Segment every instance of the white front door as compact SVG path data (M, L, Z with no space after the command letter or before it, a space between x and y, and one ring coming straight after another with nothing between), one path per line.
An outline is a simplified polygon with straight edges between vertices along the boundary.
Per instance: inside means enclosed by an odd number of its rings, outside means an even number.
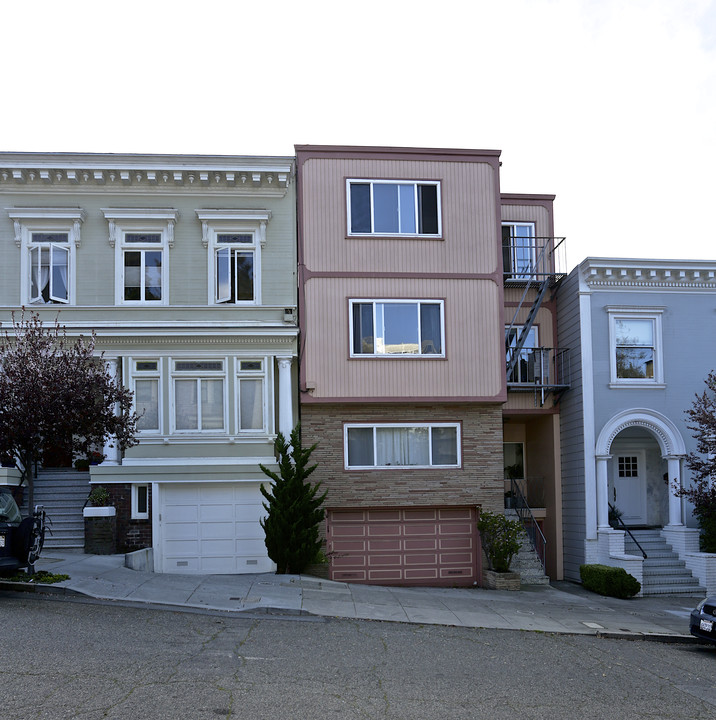
M613 488L611 503L622 513L621 520L626 525L645 525L647 521L647 507L645 463L645 457L643 451L631 451L623 454L615 454L613 462L614 469Z

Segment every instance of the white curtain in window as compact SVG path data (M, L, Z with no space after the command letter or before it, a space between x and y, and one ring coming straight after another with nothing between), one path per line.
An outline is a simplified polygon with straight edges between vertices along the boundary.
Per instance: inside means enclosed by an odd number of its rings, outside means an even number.
M239 380L240 406L240 416L239 421L241 430L256 429L263 429L263 394L262 389L263 383L261 379L247 379Z
M176 379L175 382L175 412L176 426L177 430L198 429L197 385L196 380L193 379L183 380Z
M376 443L377 465L381 466L400 465L422 465L426 466L430 465L429 446L429 428L413 427L403 427L391 428L376 428Z
M135 380L135 404L137 412L141 415L137 423L138 430L159 430L158 415L158 380L154 379Z
M222 429L224 425L223 398L223 380L219 379L201 380L202 392L202 429Z

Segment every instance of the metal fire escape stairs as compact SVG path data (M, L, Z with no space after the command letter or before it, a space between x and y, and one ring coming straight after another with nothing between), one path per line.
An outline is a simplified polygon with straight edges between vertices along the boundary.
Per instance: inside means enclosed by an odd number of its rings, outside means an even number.
M510 284L517 283L523 287L523 291L511 321L505 330L506 370L508 385L517 367L540 308L549 288L555 284L559 277L551 268L556 248L565 238L559 238L560 243L554 244L556 238L535 238L535 242L544 239L545 243L535 246L534 260L522 264L513 272L505 271L505 281ZM542 408L549 394L554 393L556 403L564 391L568 389L568 385L554 382L543 383L544 377L554 379L546 366L542 371L534 376L535 404ZM530 348L534 361L543 365L548 362L551 349L545 348ZM520 325L518 319L523 309L529 302L528 297L533 289L535 292L525 321ZM559 358L555 356L555 375Z

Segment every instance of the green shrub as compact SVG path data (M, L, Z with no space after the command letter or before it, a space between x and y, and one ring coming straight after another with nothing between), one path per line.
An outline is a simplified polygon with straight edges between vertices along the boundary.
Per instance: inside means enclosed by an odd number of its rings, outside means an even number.
M479 516L477 527L480 534L483 549L487 558L489 569L498 572L508 572L513 556L519 551L521 544L518 538L522 529L520 522L506 518L504 514L487 511L482 511Z
M625 599L632 597L640 591L642 585L622 568L596 564L580 565L580 576L585 588L602 595Z
M94 486L89 495L89 501L93 507L105 507L110 505L110 495L108 490L102 486Z

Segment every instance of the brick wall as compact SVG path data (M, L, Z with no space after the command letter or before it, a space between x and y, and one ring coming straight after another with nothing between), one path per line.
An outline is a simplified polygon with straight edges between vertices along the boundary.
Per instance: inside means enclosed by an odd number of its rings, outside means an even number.
M151 501L151 484L148 491L148 499L149 519L143 520L131 520L131 484L109 484L105 486L110 494L110 504L116 507L118 552L128 552L152 546Z
M493 511L502 511L504 505L502 411L500 405L415 405L357 406L347 405L303 405L301 409L301 426L304 446L319 442L310 460L319 464L310 479L323 482L322 489L328 491L325 508L391 506L478 505ZM345 422L385 423L460 422L462 438L462 467L453 469L404 469L348 471L344 469L343 426Z

